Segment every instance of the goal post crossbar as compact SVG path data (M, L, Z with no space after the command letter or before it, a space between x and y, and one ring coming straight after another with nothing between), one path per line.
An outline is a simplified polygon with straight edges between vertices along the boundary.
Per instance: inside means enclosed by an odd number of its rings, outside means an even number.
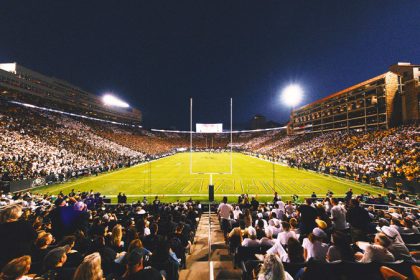
M193 133L194 135L193 128L193 100L194 99L190 98L190 132L189 130L190 136L190 175L197 174L206 174L211 176L216 174L223 175L232 175L233 169L233 156L232 158L233 151L233 137L232 133L233 129L233 100L231 97L230 100L230 141L229 145L230 149L230 171L228 172L193 172L193 162L192 158L193 152Z

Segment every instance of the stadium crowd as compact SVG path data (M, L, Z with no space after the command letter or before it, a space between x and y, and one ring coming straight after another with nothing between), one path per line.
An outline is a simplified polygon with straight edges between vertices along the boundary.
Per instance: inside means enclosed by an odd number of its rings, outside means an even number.
M72 192L66 195L61 193L57 196L38 195L29 193L5 194L1 193L0 232L0 271L0 279L59 279L178 279L178 270L186 266L186 254L192 242L201 213L201 204L192 201L168 204L160 202L157 196L151 203L146 199L130 204L105 205L100 194L91 192Z
M46 178L45 182L60 181L86 174L93 174L135 164L158 157L173 154L179 148L189 148L189 135L180 133L155 132L137 128L73 117L9 103L1 100L0 105L0 179L7 181L42 178ZM396 178L418 182L420 171L418 160L420 137L420 129L418 125L412 125L376 131L358 132L330 132L322 134L311 134L287 136L283 130L247 133L235 133L233 140L235 149L273 160L285 162L294 167L303 168L382 186L390 178ZM196 134L193 143L195 149L216 148L227 148L231 140L225 134L203 135Z
M328 173L368 183L377 183L381 185L388 178L396 178L405 179L411 181L419 178L420 172L420 167L418 162L420 137L420 131L419 126L403 126L386 130L366 132L340 132L328 133L313 137L309 140L283 151L274 152L282 158L287 160L290 165ZM311 145L307 144L311 141Z
M51 177L47 180L61 180L87 173L92 174L138 163L146 159L146 154L139 151L133 150L95 134L91 128L82 122L59 114L53 114L21 107L2 102L0 112L0 140L2 144L0 150L0 170L3 180L18 180L43 177Z
M397 272L385 266L389 266L413 279L420 276L419 257L420 252L419 213L417 208L408 209L393 207L377 211L371 206L364 206L361 202L362 196L355 196L350 189L345 198L338 199L329 193L324 199L308 198L301 204L288 201L283 202L276 193L272 204L260 203L254 197L249 199L247 195L241 195L235 204L228 204L226 196L218 209L222 229L231 252L235 257L235 264L242 268L247 277L260 274L258 279L376 279L380 271L395 276ZM365 266L361 269L357 264L371 264L370 270ZM380 270L377 265L386 267Z

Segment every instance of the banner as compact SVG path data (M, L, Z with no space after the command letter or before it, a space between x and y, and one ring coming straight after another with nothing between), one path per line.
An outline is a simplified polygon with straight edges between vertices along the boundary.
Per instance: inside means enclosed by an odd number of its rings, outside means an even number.
M197 123L196 126L196 132L199 133L222 133L223 131L223 125L222 123L212 124L207 124Z

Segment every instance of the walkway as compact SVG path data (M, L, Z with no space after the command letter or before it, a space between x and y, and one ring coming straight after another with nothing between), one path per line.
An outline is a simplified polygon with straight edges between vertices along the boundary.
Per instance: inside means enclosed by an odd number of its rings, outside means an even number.
M214 279L220 280L231 279L241 279L241 269L233 269L233 258L229 253L227 247L224 242L223 233L220 229L220 225L216 213L210 213L211 225L211 232L210 236L211 240L211 251L210 258L211 262L209 262L209 213L203 213L197 229L195 241L192 247L191 254L187 258L187 269L181 270L180 273L180 280L188 279L201 280L210 279L210 266L213 265L213 271Z

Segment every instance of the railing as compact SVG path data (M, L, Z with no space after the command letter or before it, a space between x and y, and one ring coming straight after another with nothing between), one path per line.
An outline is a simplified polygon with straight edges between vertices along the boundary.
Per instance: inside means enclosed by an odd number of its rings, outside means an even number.
M211 205L209 202L209 209L208 213L209 217L209 224L208 241L208 253L209 271L209 279L212 280L214 279L214 272L213 263L211 259L211 243L212 245L211 238L211 230L212 226L211 225Z
M365 206L372 206L374 210L389 210L389 208L401 208L405 210L412 209L419 209L419 207L413 206L406 206L392 205L374 204L364 203L360 203L360 205Z

